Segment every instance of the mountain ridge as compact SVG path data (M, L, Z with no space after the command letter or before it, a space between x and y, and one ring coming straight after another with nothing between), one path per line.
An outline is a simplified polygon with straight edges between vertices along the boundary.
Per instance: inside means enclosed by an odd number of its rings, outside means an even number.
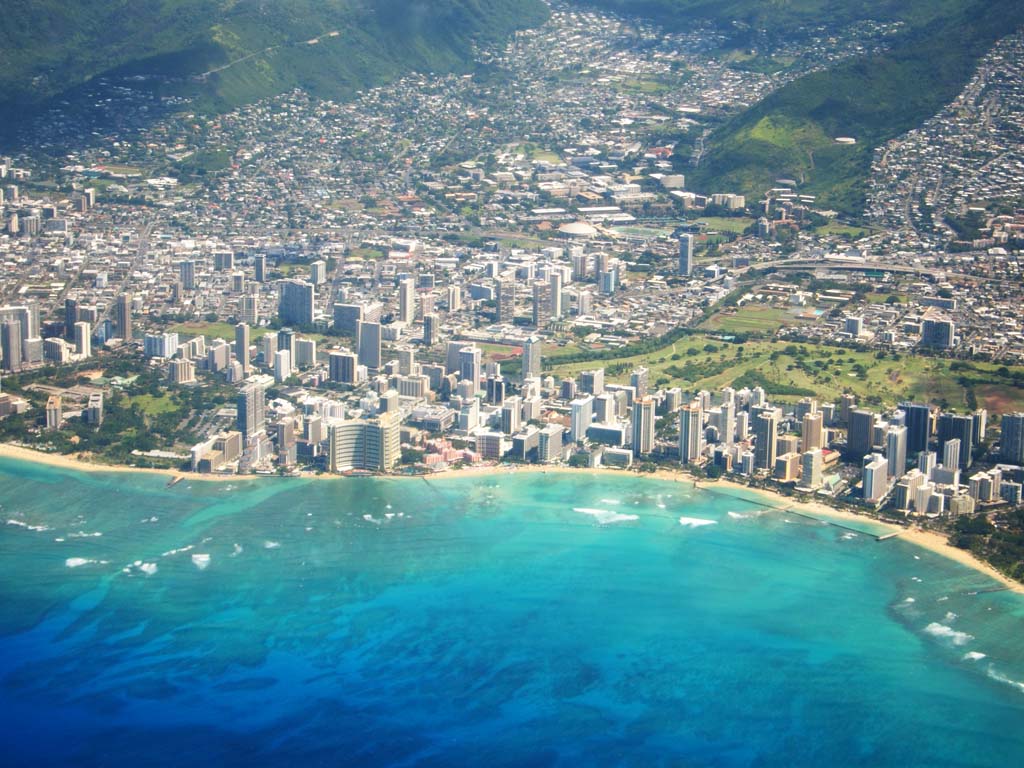
M163 0L142 4L116 0L81 0L73 4L49 0L14 0L0 17L0 106L8 115L36 109L95 78L110 74L149 76L161 93L193 97L199 109L222 110L297 87L325 97L344 96L359 88L379 84L410 70L455 71L466 68L474 41L492 41L545 20L548 9L538 0L343 0Z

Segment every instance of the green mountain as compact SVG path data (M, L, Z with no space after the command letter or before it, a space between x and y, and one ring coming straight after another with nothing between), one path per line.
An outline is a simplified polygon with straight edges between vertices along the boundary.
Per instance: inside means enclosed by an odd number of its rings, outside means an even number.
M97 76L108 73L150 75L163 91L197 97L201 108L223 109L298 86L322 96L342 96L364 86L380 83L410 70L443 71L465 69L472 42L499 39L518 29L538 24L546 18L547 8L537 0L142 0L8 0L0 14L0 109L7 115L42 104Z
M905 22L886 53L848 59L825 70L799 78L713 131L699 168L686 167L688 181L694 188L739 191L759 196L779 178L797 179L801 191L817 195L819 204L856 217L863 209L866 182L874 149L925 121L953 99L971 77L978 61L999 38L1024 24L1024 3L1014 0L864 0L855 3L835 0L724 0L719 4L702 0L588 0L621 11L643 13L671 26L682 26L697 17L717 22L736 31L738 44L750 44L752 35L795 35L795 25L828 23L833 26L861 19ZM676 161L685 166L690 150L684 140ZM855 137L856 145L837 145L836 137Z

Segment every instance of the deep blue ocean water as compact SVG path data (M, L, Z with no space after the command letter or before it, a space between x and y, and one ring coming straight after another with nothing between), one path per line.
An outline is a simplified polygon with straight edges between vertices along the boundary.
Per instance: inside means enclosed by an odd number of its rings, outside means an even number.
M1024 597L1006 592L974 592L995 586L987 577L899 540L884 542L765 507L757 495L745 500L676 483L629 476L507 473L444 479L263 480L166 486L163 477L79 473L0 459L0 765L476 766L1020 766L1024 757Z

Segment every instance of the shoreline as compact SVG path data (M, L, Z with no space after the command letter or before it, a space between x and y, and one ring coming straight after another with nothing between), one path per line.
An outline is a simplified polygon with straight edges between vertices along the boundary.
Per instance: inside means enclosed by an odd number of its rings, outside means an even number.
M702 480L681 469L675 470L660 469L647 476L654 480L689 483L699 490L714 492L732 491L766 499L765 505L781 513L787 509L816 519L871 524L896 537L972 569L994 580L1017 594L1024 594L1024 585L1012 579L968 551L951 546L943 534L913 525L904 526L882 521L868 515L832 507L818 501L799 501L767 489L750 487L728 479ZM0 457L75 471L91 473L146 474L180 480L210 482L236 482L269 478L282 479L277 475L216 475L157 468L145 468L102 464L89 461L85 454L71 455L44 452L8 443L0 443ZM614 477L641 477L645 475L628 470L605 468L577 468L543 465L492 464L416 475L367 475L381 479L437 479L509 474L582 474ZM342 480L347 476L328 473L318 474L304 473L293 479ZM759 503L734 493L729 494L752 503Z
M10 443L0 443L0 458L7 458L39 464L57 468L90 473L146 474L166 477L170 480L175 478L206 481L237 481L256 476L203 474L163 468L146 468L106 464L90 461L88 453L68 454L41 451Z

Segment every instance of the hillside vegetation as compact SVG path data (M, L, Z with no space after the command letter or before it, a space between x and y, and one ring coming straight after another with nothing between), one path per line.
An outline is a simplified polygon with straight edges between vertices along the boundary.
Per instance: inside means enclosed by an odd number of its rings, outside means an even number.
M221 0L77 0L71 3L54 0L18 0L6 4L0 18L0 107L6 115L44 103L103 73L147 75L165 92L195 96L200 107L222 109L299 86L319 96L341 97L359 88L385 81L409 70L448 71L466 68L472 41L498 39L519 28L541 23L548 11L538 0Z
M978 61L999 38L1024 24L1024 5L1016 0L868 0L859 3L830 0L778 0L774 2L735 0L713 3L702 0L591 0L598 5L648 15L670 26L682 25L695 18L704 18L735 30L734 41L736 45L756 45L759 40L802 34L797 26L827 24L833 27L859 19L905 22L885 54L856 57L795 80L713 131L700 167L685 169L693 188L740 191L756 197L781 177L796 180L802 192L817 195L819 204L856 217L862 210L873 149L917 126L952 101L973 74ZM836 145L835 137L855 137L856 145ZM681 155L676 160L682 165L689 159Z

